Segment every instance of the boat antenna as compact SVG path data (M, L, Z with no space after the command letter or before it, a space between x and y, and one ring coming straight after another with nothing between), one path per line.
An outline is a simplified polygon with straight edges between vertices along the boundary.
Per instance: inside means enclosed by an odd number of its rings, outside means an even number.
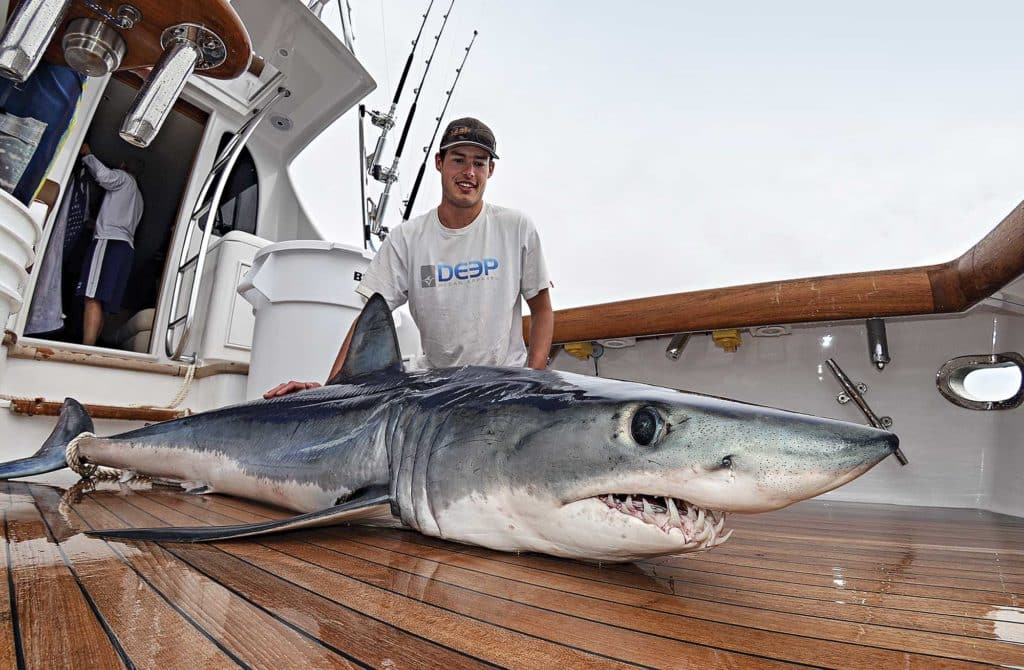
M448 10L443 16L443 21L438 33L434 38L434 44L428 58L418 87L414 89L415 96L407 116L395 155L390 169L381 168L380 176L372 175L378 180L385 181L386 185L375 207L371 205L369 216L371 233L382 239L386 234L386 230L383 230L382 224L388 201L391 187L398 177L398 166L417 106L418 101L428 72L440 40L456 0L451 0Z
M403 217L403 221L408 221L423 178L430 153L454 90L479 31L474 30L472 39L465 49L465 53L460 65L456 70L456 76L450 88L446 93L446 99L440 114L435 120L436 124L429 143L423 147L424 157L406 204L406 208Z
M408 56L394 94L391 106L387 114L374 110L369 112L371 123L381 129L381 133L378 139L373 153L367 156L365 169L378 181L386 181L382 174L383 170L379 163L384 150L387 134L395 125L395 113L409 72L411 67L416 49L434 1L430 0L427 10L422 16L422 21L416 36L412 43L412 48Z

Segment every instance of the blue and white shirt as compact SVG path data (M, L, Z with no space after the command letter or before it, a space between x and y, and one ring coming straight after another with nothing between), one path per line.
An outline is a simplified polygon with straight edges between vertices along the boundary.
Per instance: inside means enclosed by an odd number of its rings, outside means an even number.
M480 215L464 229L449 229L440 224L436 208L396 227L390 234L373 260L356 290L366 298L380 292L393 310L407 301L414 320L420 331L423 354L416 362L417 367L432 368L472 365L521 366L526 362L527 352L522 333L522 299L530 299L551 286L538 234L531 220L519 211L485 203Z

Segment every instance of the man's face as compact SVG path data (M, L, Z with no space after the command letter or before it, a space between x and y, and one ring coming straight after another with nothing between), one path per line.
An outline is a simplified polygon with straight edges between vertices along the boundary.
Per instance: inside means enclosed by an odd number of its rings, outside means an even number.
M443 201L461 208L472 208L478 205L483 197L488 178L493 174L494 164L486 150L472 145L454 146L446 152L443 160L439 153L435 157L435 165L441 175Z

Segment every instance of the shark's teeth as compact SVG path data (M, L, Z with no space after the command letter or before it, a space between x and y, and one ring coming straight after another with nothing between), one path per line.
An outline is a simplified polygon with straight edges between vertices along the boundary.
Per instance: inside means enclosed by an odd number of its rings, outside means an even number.
M677 509L673 499L668 499L669 523L670 527L677 527L681 528L681 520Z
M609 508L623 514L631 516L656 527L668 535L678 535L682 537L685 549L708 549L724 543L732 535L732 529L724 533L724 525L727 514L721 511L707 510L679 499L641 494L607 494L596 497Z

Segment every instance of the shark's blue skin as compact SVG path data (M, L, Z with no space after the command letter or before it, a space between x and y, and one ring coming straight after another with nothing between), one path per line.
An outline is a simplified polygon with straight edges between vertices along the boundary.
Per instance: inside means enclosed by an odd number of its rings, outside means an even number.
M894 450L898 442L893 434L862 426L650 386L550 371L481 367L403 373L386 304L375 298L369 302L356 328L349 359L334 384L267 401L257 401L155 425L112 437L80 439L80 455L87 461L285 506L308 515L283 522L226 529L163 529L110 532L108 536L191 541L257 534L291 528L349 522L401 525L434 536L510 551L534 551L589 560L621 561L711 547L723 541L722 524L725 512L758 512L776 509L831 489L863 473ZM54 454L86 415L70 400L58 428L38 457L55 470ZM25 459L0 470L0 476L12 477L39 471L39 460Z

